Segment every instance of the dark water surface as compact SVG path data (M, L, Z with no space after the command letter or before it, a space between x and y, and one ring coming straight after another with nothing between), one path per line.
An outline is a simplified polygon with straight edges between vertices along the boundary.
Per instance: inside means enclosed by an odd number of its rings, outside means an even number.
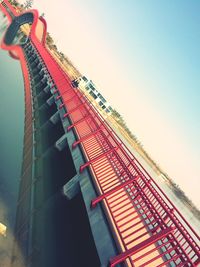
M19 61L12 59L7 52L0 49L0 125L0 222L5 224L10 228L12 229L14 225L14 221L18 191L21 167L22 159L23 142L24 122L24 89L22 73ZM0 13L0 41L3 35L2 24L5 28L5 21Z

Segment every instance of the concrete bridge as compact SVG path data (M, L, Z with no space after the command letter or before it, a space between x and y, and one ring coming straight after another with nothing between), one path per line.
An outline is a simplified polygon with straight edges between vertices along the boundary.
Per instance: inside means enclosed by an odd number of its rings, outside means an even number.
M25 120L23 161L15 229L15 238L13 248L12 266L48 267L53 266L144 266L200 266L200 238L173 204L110 127L83 93L72 86L69 77L58 64L45 46L46 28L46 21L39 17L37 10L31 10L22 14L17 13L7 0L3 0L0 5L1 10L7 17L10 23L1 45L3 49L8 50L11 56L20 61L24 78L25 96ZM13 41L21 26L26 23L31 24L31 31L24 45L13 45Z

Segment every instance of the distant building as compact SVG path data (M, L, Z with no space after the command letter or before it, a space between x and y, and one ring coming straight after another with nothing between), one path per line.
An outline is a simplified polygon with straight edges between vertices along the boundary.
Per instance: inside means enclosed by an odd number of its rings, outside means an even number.
M84 76L82 76L72 81L72 83L75 87L79 87L80 89L88 91L88 92L95 100L103 110L107 113L111 113L112 109L113 110L109 103L107 101L98 90L93 82Z

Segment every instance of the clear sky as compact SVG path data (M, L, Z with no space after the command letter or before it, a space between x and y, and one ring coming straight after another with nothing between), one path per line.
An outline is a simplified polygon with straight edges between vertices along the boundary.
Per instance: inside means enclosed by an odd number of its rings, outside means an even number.
M200 198L199 194L200 184L200 56L200 0L194 0L136 0L63 0L53 1L35 0L34 7L45 13L49 31L54 38L57 45L85 75L92 79L102 93L109 101L124 117L128 126L139 139L152 157L186 193L200 209Z

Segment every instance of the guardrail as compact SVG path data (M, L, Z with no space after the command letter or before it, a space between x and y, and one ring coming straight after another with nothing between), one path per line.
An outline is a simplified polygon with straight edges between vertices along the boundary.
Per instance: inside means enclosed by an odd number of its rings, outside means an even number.
M73 148L80 144L85 157L86 163L80 167L80 172L89 167L98 194L97 198L91 201L91 207L94 208L101 201L120 252L118 256L110 260L110 266L115 266L122 262L132 266L196 266L200 263L199 248L199 237L163 191L151 177L130 151L106 122L88 99L83 94L72 87L69 79L62 69L45 47L39 44L37 40L33 38L33 44L49 73L49 77L53 81L56 88L55 93L57 100L62 101L60 108L65 108L66 112L63 118L69 117L71 121L71 125L67 130L74 130L78 140L73 144Z

